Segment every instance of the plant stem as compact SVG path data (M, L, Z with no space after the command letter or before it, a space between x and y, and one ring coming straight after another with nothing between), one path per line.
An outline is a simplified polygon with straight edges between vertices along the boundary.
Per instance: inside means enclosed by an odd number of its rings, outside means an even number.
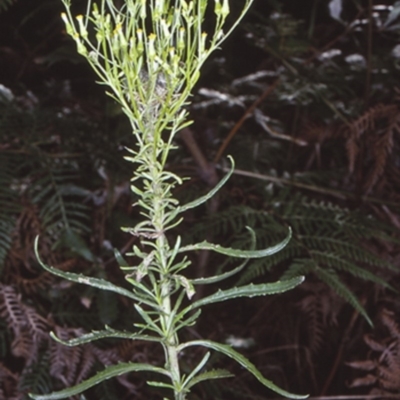
M161 328L164 333L164 343L166 362L166 369L169 370L174 391L175 400L184 400L185 396L181 389L181 376L177 348L179 344L179 340L175 331L174 314L172 304L171 294L172 282L168 259L170 247L165 232L164 222L166 218L166 209L165 200L169 197L171 186L162 179L163 169L162 162L158 162L159 155L157 142L163 140L159 137L153 142L148 155L151 160L149 164L149 175L153 178L152 187L154 195L151 200L152 206L152 223L156 237L155 241L156 261L158 265L159 280L155 285L159 285L160 295L160 307L162 311L160 314L160 322ZM144 135L144 137L151 138L156 136L150 135Z
M161 324L164 326L166 335L165 340L166 354L167 358L166 362L167 366L171 373L171 378L175 388L180 382L180 369L179 367L177 350L178 340L177 335L171 332L173 325L173 317L171 309L171 305L170 284L169 280L165 280L162 284L162 290L161 294L162 298L162 306L163 314L161 317Z

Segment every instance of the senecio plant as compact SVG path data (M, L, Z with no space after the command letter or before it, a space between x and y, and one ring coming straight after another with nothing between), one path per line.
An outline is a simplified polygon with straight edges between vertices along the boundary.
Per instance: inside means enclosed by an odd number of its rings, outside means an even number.
M136 206L140 208L143 219L136 226L121 228L140 239L140 247L135 245L129 255L139 260L137 266L130 266L119 253L115 254L130 286L130 290L115 285L105 280L57 270L40 261L36 244L36 253L43 268L54 274L69 280L120 294L132 300L141 322L133 324L134 332L118 331L106 326L103 331L95 331L64 342L51 333L54 339L68 346L74 346L104 338L118 338L156 342L164 352L165 363L161 367L144 363L120 363L106 368L91 378L73 387L49 394L29 396L37 400L63 399L76 395L109 378L134 371L145 371L158 374L160 379L147 384L170 389L175 400L185 400L194 385L205 380L231 377L227 370L207 370L206 366L210 355L209 350L191 371L182 373L180 359L192 346L200 346L223 354L235 360L267 387L277 393L290 398L305 398L306 396L292 394L278 387L259 372L253 364L231 346L208 340L180 341L180 331L196 322L203 306L235 298L258 296L284 292L303 282L303 277L272 283L246 285L216 292L199 300L191 301L197 285L216 283L234 275L244 268L249 259L268 256L282 249L290 239L290 231L284 241L267 249L255 250L255 236L251 228L252 248L245 250L227 248L204 241L196 244L182 245L181 238L169 232L182 222L182 213L209 200L229 178L234 168L233 161L231 170L211 192L195 201L182 205L174 197L174 188L182 183L181 178L165 169L169 152L174 148L173 140L177 132L190 124L186 108L191 92L199 77L201 66L213 51L217 49L237 25L249 8L253 0L244 0L241 13L236 21L224 31L230 10L228 0L125 0L119 9L112 0L88 1L86 14L73 17L70 0L62 0L67 11L62 16L68 33L76 43L78 52L85 57L100 79L100 83L107 87L107 94L115 100L129 119L137 144L135 150L129 149L126 159L134 163L131 190L137 198ZM217 276L189 279L182 273L190 264L185 252L209 250L244 260L241 264L232 270ZM203 26L206 14L215 23L211 33L205 33Z

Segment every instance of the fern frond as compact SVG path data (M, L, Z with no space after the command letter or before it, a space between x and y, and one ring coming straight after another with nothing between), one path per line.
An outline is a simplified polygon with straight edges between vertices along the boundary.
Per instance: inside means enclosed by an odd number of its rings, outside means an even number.
M82 348L78 346L76 347L72 347L64 346L55 341L51 341L50 346L50 355L49 359L50 367L49 371L51 375L62 382L65 386L71 386L75 381L76 373L78 369L81 358ZM58 337L65 340L69 339L72 333L66 328L56 327L55 332Z
M281 279L290 279L296 276L303 275L307 275L310 271L310 269L304 265L297 257L304 255L304 248L294 242L288 244L283 250L269 257L262 258L257 260L251 261L242 274L237 283L241 285L262 276L263 276L269 272L275 267L277 267L291 263L289 269L283 272ZM291 260L295 260L292 263Z
M389 332L389 337L381 337L377 339L373 339L370 335L365 335L364 340L368 347L375 353L369 354L369 359L361 361L356 361L348 363L349 367L365 371L369 371L367 375L363 377L354 379L350 387L360 386L373 385L373 390L379 389L383 395L388 395L396 393L400 390L400 355L399 351L400 347L400 330L397 322L395 319L395 313L385 309L380 311L380 319Z
M320 278L324 282L328 284L336 293L344 299L356 309L368 322L371 326L373 325L371 320L367 314L364 308L360 302L349 288L341 281L336 273L332 270L319 268L315 270L316 276Z
M341 307L337 307L337 295L331 290L327 290L323 283L314 281L302 287L302 291L306 291L306 295L301 300L297 302L297 305L302 312L306 319L305 327L307 331L307 336L310 349L314 354L321 348L324 343L326 331L333 324L337 324L337 314Z
M50 287L55 280L54 276L46 272L41 272L38 276L26 278L20 274L15 276L16 285L21 291L27 295L31 295L38 292L38 291L42 291Z
M290 264L286 271L283 274L281 279L290 279L301 274L305 275L305 276L309 274L315 270L315 264L312 260L305 258L301 258L303 259L294 259Z
M20 332L26 323L26 318L24 313L23 306L18 295L17 291L12 286L4 285L0 285L1 290L0 293L0 314L2 318L4 318L10 328L16 332Z
M381 313L381 319L383 323L388 329L392 337L399 339L399 346L400 344L400 328L399 324L395 321L395 314L389 310L383 309Z
M11 352L13 356L24 359L29 365L36 358L37 354L37 344L28 330L20 328L18 333L15 336L11 344Z
M345 136L347 136L347 142L346 144L348 156L350 173L354 173L356 168L360 171L357 173L366 175L363 179L364 192L367 193L376 185L378 181L383 175L385 170L390 163L390 156L393 152L395 141L395 135L399 133L399 113L397 104L377 104L369 109L362 115L347 126L345 130ZM362 169L370 171L366 174L362 173ZM370 159L369 164L365 163L364 159Z
M76 376L74 384L77 384L81 382L86 378L88 377L90 372L95 364L96 360L96 359L95 355L93 351L93 347L90 343L83 346L83 349L81 357L81 362L79 366L79 370Z
M52 391L54 386L51 377L49 373L49 363L47 353L43 353L35 363L26 366L22 372L21 378L18 385L18 390L22 393L35 392L48 393Z
M11 247L12 239L12 234L15 228L17 214L21 211L20 201L17 193L13 186L15 186L13 171L15 171L15 162L11 157L1 154L0 157L0 277L2 272L7 253Z
M27 326L32 336L38 341L44 337L47 338L50 327L48 321L37 312L37 310L30 306L24 305L24 310L27 322Z
M310 253L312 257L318 265L323 265L333 269L344 271L358 278L368 281L376 283L384 287L390 287L386 280L381 278L375 274L369 271L365 268L358 266L354 263L342 258L341 256L335 253L324 252L316 250L312 250Z
M43 166L42 169L35 171L34 175L39 178L32 177L32 181L34 185L30 191L33 203L40 206L40 215L44 229L54 235L61 230L69 229L88 232L89 230L87 222L88 218L88 207L82 204L82 198L86 197L89 192L73 184L77 179L79 172L76 166L70 164L58 163L51 163L53 164Z
M243 284L260 277L273 270L282 269L282 279L288 279L298 275L313 274L327 284L365 316L365 311L353 293L343 282L339 274L345 274L387 287L389 286L385 279L376 274L376 270L388 271L395 268L387 261L372 252L366 245L367 241L379 237L384 240L391 239L391 229L371 218L327 202L310 201L299 193L289 196L288 191L281 191L275 197L271 197L269 211L257 210L242 206L232 207L198 223L194 231L212 232L219 237L232 237L231 242L235 247L244 248L249 245L249 238L245 233L245 225L251 225L256 233L258 245L268 246L281 239L285 226L291 226L294 234L289 244L278 253L263 259L252 261L241 274L238 283Z
M6 216L0 215L0 277L4 267L4 262L8 252L11 247L12 239L12 233L15 227L15 218L9 217L11 216Z
M376 266L384 268L389 268L390 264L381 258L375 255L369 251L347 240L328 236L304 235L298 235L299 240L309 249L315 249L321 251L333 252L345 258L351 259L355 261L364 263L372 266Z

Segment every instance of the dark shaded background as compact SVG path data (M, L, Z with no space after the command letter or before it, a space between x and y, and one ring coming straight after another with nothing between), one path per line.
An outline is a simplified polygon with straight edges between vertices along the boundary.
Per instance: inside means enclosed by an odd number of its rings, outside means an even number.
M203 239L244 248L248 243L246 224L256 229L259 246L269 246L282 239L289 225L295 231L291 244L279 255L253 264L229 286L251 281L263 282L304 273L307 281L291 293L264 298L237 300L204 309L199 323L182 333L185 338L202 337L236 344L270 380L294 393L308 393L315 398L344 398L354 395L400 398L399 259L399 136L400 124L398 81L400 64L398 3L356 0L330 3L343 6L339 21L333 18L326 0L290 1L258 0L236 31L206 64L189 110L195 123L177 139L178 148L171 156L168 168L190 178L175 193L183 203L204 193L221 177L225 155L233 154L238 170L215 202L188 215L177 233L188 240ZM26 399L29 391L44 393L80 382L107 364L130 360L162 364L160 350L146 344L108 341L75 349L62 347L47 337L51 329L64 339L106 325L128 330L138 317L123 298L57 280L40 269L33 251L33 239L40 233L40 254L49 263L64 270L77 271L123 284L125 278L115 262L112 247L127 252L136 240L120 231L120 226L131 226L140 219L128 187L132 166L123 160L125 146L135 147L125 118L96 82L96 78L65 33L59 16L63 6L56 0L19 0L12 3L0 1L0 85L12 92L12 100L0 99L0 399ZM237 378L201 384L191 398L207 400L256 399L275 398L238 366L216 354L211 360L212 367L232 370ZM149 376L135 375L104 383L86 394L87 399L161 399L162 392L144 385ZM217 256L200 254L193 257L189 275L212 274L223 264ZM182 368L189 371L201 355L197 350L182 359ZM75 1L76 13L86 3ZM375 325L367 324L364 310ZM231 1L234 11L242 3Z

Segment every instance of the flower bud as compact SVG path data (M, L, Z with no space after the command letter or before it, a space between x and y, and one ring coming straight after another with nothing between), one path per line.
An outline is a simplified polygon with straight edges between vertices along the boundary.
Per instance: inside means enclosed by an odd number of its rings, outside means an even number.
M76 18L78 22L79 26L80 35L83 39L87 39L88 35L87 29L86 28L83 22L83 17L82 15L78 15Z
M67 16L65 13L62 13L61 16L62 20L63 20L66 27L66 31L68 35L73 36L74 34L74 29Z

